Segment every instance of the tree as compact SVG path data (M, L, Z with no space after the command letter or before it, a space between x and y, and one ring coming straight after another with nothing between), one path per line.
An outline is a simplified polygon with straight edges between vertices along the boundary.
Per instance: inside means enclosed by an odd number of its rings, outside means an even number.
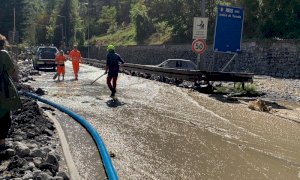
M241 0L241 6L243 7L244 11L244 22L243 29L244 37L249 39L254 38L259 36L259 29L257 26L259 23L259 6L259 0Z
M299 0L263 0L260 15L261 13L260 30L263 38L270 38L274 37L283 38L300 38L300 24L299 17L300 12L299 7L300 9L300 4Z
M98 22L100 27L107 30L106 32L108 33L112 33L116 31L117 30L116 15L117 14L116 9L114 6L103 6L102 9L101 17Z
M57 7L57 11L53 13L52 17L52 21L54 22L54 26L53 23L51 28L52 29L54 29L54 36L53 43L57 46L59 47L62 43L63 40L67 45L71 45L75 43L75 32L80 26L81 22L79 16L78 0L65 0L60 4L62 5ZM63 39L61 34L64 34L60 28L58 28L59 26L64 27L65 32L65 36Z
M136 39L138 43L142 43L155 31L154 26L147 14L148 10L143 0L140 0L133 5L130 11L131 22L135 25L136 33Z

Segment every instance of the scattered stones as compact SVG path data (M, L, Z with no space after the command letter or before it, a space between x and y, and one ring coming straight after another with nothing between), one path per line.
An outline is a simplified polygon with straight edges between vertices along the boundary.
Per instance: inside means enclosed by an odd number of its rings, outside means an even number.
M35 157L34 159L33 157L33 162L36 167L40 167L40 166L42 163L42 158L40 157Z
M45 153L39 149L36 148L32 150L30 156L33 157L39 157L43 158L45 155Z
M116 157L115 153L111 152L109 153L110 157L115 158Z
M260 99L258 99L254 101L250 101L248 107L249 109L259 111L265 112L269 112L271 109L271 108L266 106L265 102Z
M24 144L20 142L17 142L15 147L16 153L18 156L22 157L29 156L30 152L30 149Z
M58 160L56 156L52 151L51 153L47 154L46 161L48 163L52 165L56 166L60 165L58 163Z
M52 177L50 175L44 172L40 173L36 178L36 180L48 180Z
M41 96L46 94L44 90L40 88L39 88L34 92L38 95L42 95Z
M64 178L62 179L64 180L69 180L70 179L68 174L66 172L60 171L56 173L56 176Z
M53 179L64 179L65 176L61 177L57 176L59 165L60 156L55 153L56 145L59 141L55 135L55 128L52 122L44 116L35 100L32 100L26 97L21 96L23 107L13 112L12 121L12 125L6 140L8 148L7 150L0 153L0 179L12 179L21 180L38 179L42 180ZM38 71L30 71L31 64L25 65L21 64L20 67L20 72L19 76L21 81L19 82L33 80L32 77L28 77L28 74L39 75ZM17 84L18 91L23 92L35 92L30 86L22 84ZM36 92L41 95L46 94L40 87Z
M11 157L15 155L16 153L14 149L7 149L6 152L9 157Z
M30 171L26 171L24 176L21 178L24 180L30 180L34 178L33 174L34 173Z

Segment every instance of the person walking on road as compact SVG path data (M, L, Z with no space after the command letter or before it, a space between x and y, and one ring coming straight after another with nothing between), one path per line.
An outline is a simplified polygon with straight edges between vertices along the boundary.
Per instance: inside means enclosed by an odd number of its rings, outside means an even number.
M64 80L65 70L65 61L67 60L65 55L64 54L63 50L60 50L59 54L57 55L55 60L57 65L57 69L58 81L60 81L60 77L62 74L62 80Z
M125 64L124 63L124 62L122 58L121 58L119 54L115 53L115 48L113 45L109 45L107 48L108 53L107 56L105 72L106 75L108 72L107 80L107 84L111 92L111 97L115 97L117 82L118 75L119 71L119 63ZM112 85L111 83L112 80Z
M17 69L8 53L4 48L6 39L5 36L4 36L0 34L0 152L2 152L7 149L7 147L5 143L5 139L11 126L11 117L10 112L11 110L15 110L21 107L21 101L17 91L12 81L12 78L17 81Z
M74 44L73 49L70 53L69 56L72 62L74 74L75 76L75 80L78 80L79 65L81 62L81 54L79 50L77 49L77 45L75 45Z

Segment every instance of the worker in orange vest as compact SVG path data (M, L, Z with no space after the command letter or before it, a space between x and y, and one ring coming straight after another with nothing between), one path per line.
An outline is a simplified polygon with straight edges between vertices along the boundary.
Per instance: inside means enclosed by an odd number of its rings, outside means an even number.
M60 50L59 54L57 55L55 60L57 65L57 71L58 77L58 81L60 81L60 75L62 75L62 80L64 80L65 70L65 61L67 60L65 55L64 54L63 50Z
M74 44L73 49L70 53L69 56L72 62L74 74L75 76L75 80L78 80L79 64L80 62L81 64L81 54L79 50L78 51L76 44L75 46Z

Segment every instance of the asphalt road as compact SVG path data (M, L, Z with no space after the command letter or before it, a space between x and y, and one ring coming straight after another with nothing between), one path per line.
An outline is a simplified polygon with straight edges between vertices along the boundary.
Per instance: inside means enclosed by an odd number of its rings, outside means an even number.
M120 74L117 91L118 101L112 102L109 97L110 93L106 85L106 77L101 78L93 85L89 84L104 72L103 70L85 65L81 65L79 80L74 82L70 63L67 63L67 69L65 81L57 82L52 79L54 73L43 71L41 76L33 76L36 81L30 82L33 87L40 87L49 92L44 97L63 105L83 116L96 128L106 144L108 150L116 155L112 160L120 179L196 179L300 179L300 123L279 117L271 113L258 112L248 109L245 104L236 102L232 103L221 101L214 97L174 86L141 78ZM95 173L99 164L96 156L83 157L81 152L87 152L89 148L95 150L92 142L80 144L85 141L82 128L73 126L66 117L62 124L69 140L74 143L69 144L79 171L83 179L104 179L100 172ZM299 106L292 109L282 108L286 113L292 112L296 114L295 118L300 118L300 110Z

